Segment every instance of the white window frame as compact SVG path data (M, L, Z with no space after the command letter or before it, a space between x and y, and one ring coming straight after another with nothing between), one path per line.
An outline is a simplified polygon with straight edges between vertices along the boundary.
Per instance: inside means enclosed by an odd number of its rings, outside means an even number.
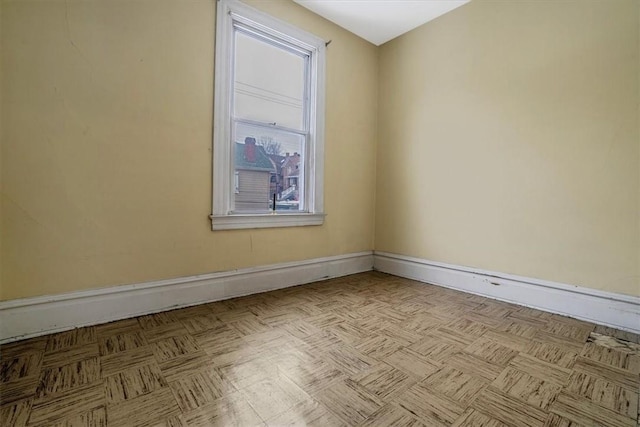
M324 221L323 198L325 86L325 41L309 33L270 16L236 0L219 0L217 10L216 47L215 58L215 99L214 104L212 213L210 217L212 221L212 230L322 225ZM232 212L233 199L235 195L233 141L232 142L233 58L234 22L238 22L301 48L310 53L309 65L310 85L308 92L309 114L309 134L307 140L308 147L305 165L304 212L294 212L236 213Z

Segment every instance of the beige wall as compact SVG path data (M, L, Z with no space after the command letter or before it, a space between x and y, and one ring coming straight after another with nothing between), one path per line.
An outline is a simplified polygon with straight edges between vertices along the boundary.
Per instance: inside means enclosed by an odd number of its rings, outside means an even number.
M384 45L380 52L379 122L377 172L376 249L423 258L640 296L640 241L639 28L640 1L634 0L570 1L474 1Z
M327 51L327 83L325 203L327 215L324 226L299 228L211 232L209 218L211 199L211 143L215 14L215 0L68 1L58 0L2 2L2 151L1 235L2 300L130 283L369 250L373 247L377 102L377 48L288 0L247 2L332 42Z
M213 77L214 0L74 1L5 1L1 3L0 166L0 300L49 294L354 252L373 249L375 216L375 249L640 296L640 111L639 2L635 0L531 2L503 2L476 0L377 49L288 0L248 1L252 5L334 42L328 47L325 203L328 216L323 227L214 232L209 230Z

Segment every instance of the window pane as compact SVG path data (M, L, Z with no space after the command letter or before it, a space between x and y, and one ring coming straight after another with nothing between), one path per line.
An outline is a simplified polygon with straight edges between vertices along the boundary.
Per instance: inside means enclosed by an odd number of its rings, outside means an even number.
M303 105L305 86L305 59L301 56L236 30L235 35L235 54L234 113L236 117L267 123L276 123L281 126L302 130L304 125L304 110Z
M304 198L304 157L305 137L300 135L276 130L268 127L249 125L242 123L236 123L235 128L234 159L234 172L237 176L237 188L235 194L235 204L233 210L237 212L258 211L264 212L273 209L273 198L275 193L277 211L300 211L304 210L303 202Z

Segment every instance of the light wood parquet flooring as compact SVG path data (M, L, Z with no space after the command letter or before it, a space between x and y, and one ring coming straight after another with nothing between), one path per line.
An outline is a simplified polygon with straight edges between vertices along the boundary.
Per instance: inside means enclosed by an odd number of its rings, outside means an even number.
M0 419L3 426L285 426L535 426L636 426L638 421L638 394L640 383L640 344L637 336L585 322L375 272L370 272L303 286L88 327L4 345L0 349Z

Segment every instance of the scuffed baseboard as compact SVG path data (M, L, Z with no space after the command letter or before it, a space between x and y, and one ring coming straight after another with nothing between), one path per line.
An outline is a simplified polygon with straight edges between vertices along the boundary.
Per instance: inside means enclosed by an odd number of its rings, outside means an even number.
M442 263L400 255L374 251L374 269L383 272L461 291L517 304L567 316L640 334L640 298L542 280Z
M0 303L0 343L8 342L55 332L183 307L294 286L371 270L373 266L373 256L371 251L322 258L186 277L55 295L5 301Z

